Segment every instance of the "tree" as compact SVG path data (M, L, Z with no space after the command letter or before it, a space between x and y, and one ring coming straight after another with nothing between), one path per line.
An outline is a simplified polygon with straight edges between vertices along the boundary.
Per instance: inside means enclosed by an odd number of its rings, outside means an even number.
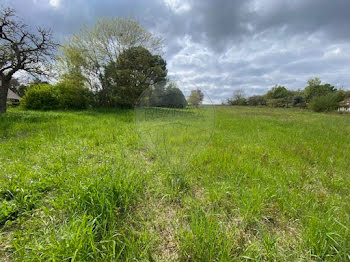
M266 93L265 97L268 99L277 99L286 98L292 95L290 91L283 86L276 85Z
M310 102L313 98L327 95L327 94L336 92L337 90L335 87L329 84L325 84L321 85L321 81L319 78L315 78L313 79L309 79L308 81L308 85L305 89L304 91L306 100Z
M185 108L187 105L188 104L184 95L180 89L173 83L170 83L168 87L165 89L165 93L163 106L165 107L176 108Z
M253 106L266 105L267 103L266 98L265 100L264 96L258 95L253 96L249 97L247 102L249 106Z
M106 106L116 106L129 108L133 107L144 90L157 83L165 82L167 73L166 62L160 55L153 55L146 49L140 46L138 47L131 47L119 55L116 62L111 62L105 69L105 73L103 78L104 88L100 94L100 102ZM106 101L109 104L105 104Z
M344 97L346 98L350 98L350 90L343 91L344 93Z
M204 98L204 95L202 91L198 89L194 90L192 90L189 97L188 98L188 103L192 105L197 106L201 104Z
M233 99L235 100L239 100L245 97L245 93L243 89L236 89L233 93Z
M268 99L267 104L268 106L275 107L290 107L293 103L293 92L287 89L283 86L276 85L265 94L265 98Z
M177 83L167 81L165 87L162 83L153 87L151 91L150 100L150 106L155 107L179 108L185 108L188 104L184 95L181 90L180 90L176 84Z
M322 83L321 82L320 78L316 77L314 78L312 78L307 81L308 82L308 86L318 86Z
M243 89L236 89L233 93L233 98L227 100L227 104L232 105L240 105L240 106L248 104L247 103L247 99L245 98L245 94Z
M116 62L120 54L133 47L142 47L154 53L159 53L163 46L161 38L155 36L151 33L143 28L134 18L108 18L99 19L95 25L91 27L85 26L66 43L62 47L59 60L61 65L61 74L70 74L75 72L84 76L85 80L90 86L94 90L98 91L104 88L105 82L103 80L104 69L109 65Z
M43 28L38 28L36 32L30 31L27 26L15 16L15 11L10 8L6 8L0 12L0 79L1 83L0 90L0 113L6 113L6 104L8 91L12 77L16 72L21 70L33 74L46 74L43 67L48 64L53 57L57 46L52 37L51 31Z
M65 53L65 56L59 56L57 57L58 65L58 69L60 73L60 76L61 80L66 81L72 81L77 82L82 85L88 82L88 78L84 76L83 69L86 65L85 59L82 52L76 48L71 46L64 46L60 49Z

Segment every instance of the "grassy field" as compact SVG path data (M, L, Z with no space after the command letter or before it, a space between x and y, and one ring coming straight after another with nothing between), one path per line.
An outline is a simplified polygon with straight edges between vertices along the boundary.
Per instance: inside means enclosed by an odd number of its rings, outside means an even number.
M12 110L4 116L0 116L0 260L37 261L175 261L341 261L350 261L350 116L278 109L216 107L216 127L208 145L187 159L188 164L179 169L179 163L169 161L168 165L155 153L148 150L135 128L133 111L39 112ZM174 140L167 138L181 144L180 149L171 151L171 159L180 159L193 146L188 138ZM204 145L209 136L196 136L197 141L203 140Z

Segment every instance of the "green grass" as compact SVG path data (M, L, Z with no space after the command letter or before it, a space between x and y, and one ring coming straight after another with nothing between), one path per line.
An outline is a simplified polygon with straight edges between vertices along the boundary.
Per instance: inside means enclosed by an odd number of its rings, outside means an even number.
M35 261L271 261L350 261L350 115L318 114L306 111L260 108L216 107L215 129L213 129L213 115L208 115L199 122L199 118L183 117L180 124L164 125L165 118L146 123L134 122L134 111L36 112L12 109L5 115L0 115L0 260Z

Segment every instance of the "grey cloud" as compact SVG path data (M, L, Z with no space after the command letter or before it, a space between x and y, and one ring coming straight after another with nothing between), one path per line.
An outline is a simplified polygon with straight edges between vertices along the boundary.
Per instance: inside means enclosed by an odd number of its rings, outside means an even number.
M350 1L344 0L312 0L306 1L302 0L288 1L267 0L262 1L261 8L256 11L258 16L256 22L257 31L265 30L271 28L278 28L285 27L286 33L288 34L313 33L319 31L324 33L329 36L347 40L350 36L348 33L347 26L350 22L349 9L350 11ZM264 3L269 3L265 9Z
M164 56L168 62L169 76L204 88L216 103L231 95L234 89L244 88L247 95L263 93L277 83L292 89L304 88L308 78L318 76L323 80L339 86L350 87L350 77L348 73L350 69L350 49L348 27L350 23L350 0L285 0L181 0L178 4L188 3L190 8L177 12L161 0L102 0L61 0L61 5L57 8L50 7L49 0L1 0L5 4L14 6L18 11L19 15L31 24L52 27L58 39L63 39L79 29L82 23L93 24L96 18L102 16L123 16L134 15L147 28L165 38L166 52Z

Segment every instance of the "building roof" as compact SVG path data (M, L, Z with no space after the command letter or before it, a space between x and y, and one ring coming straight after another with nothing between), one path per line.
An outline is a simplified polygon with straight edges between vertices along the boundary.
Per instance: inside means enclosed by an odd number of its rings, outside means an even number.
M8 101L10 99L15 100L19 100L22 98L19 96L10 89L8 89L8 93L7 97Z
M345 100L340 102L339 105L342 107L349 107L350 105L350 98L349 98L345 99Z

